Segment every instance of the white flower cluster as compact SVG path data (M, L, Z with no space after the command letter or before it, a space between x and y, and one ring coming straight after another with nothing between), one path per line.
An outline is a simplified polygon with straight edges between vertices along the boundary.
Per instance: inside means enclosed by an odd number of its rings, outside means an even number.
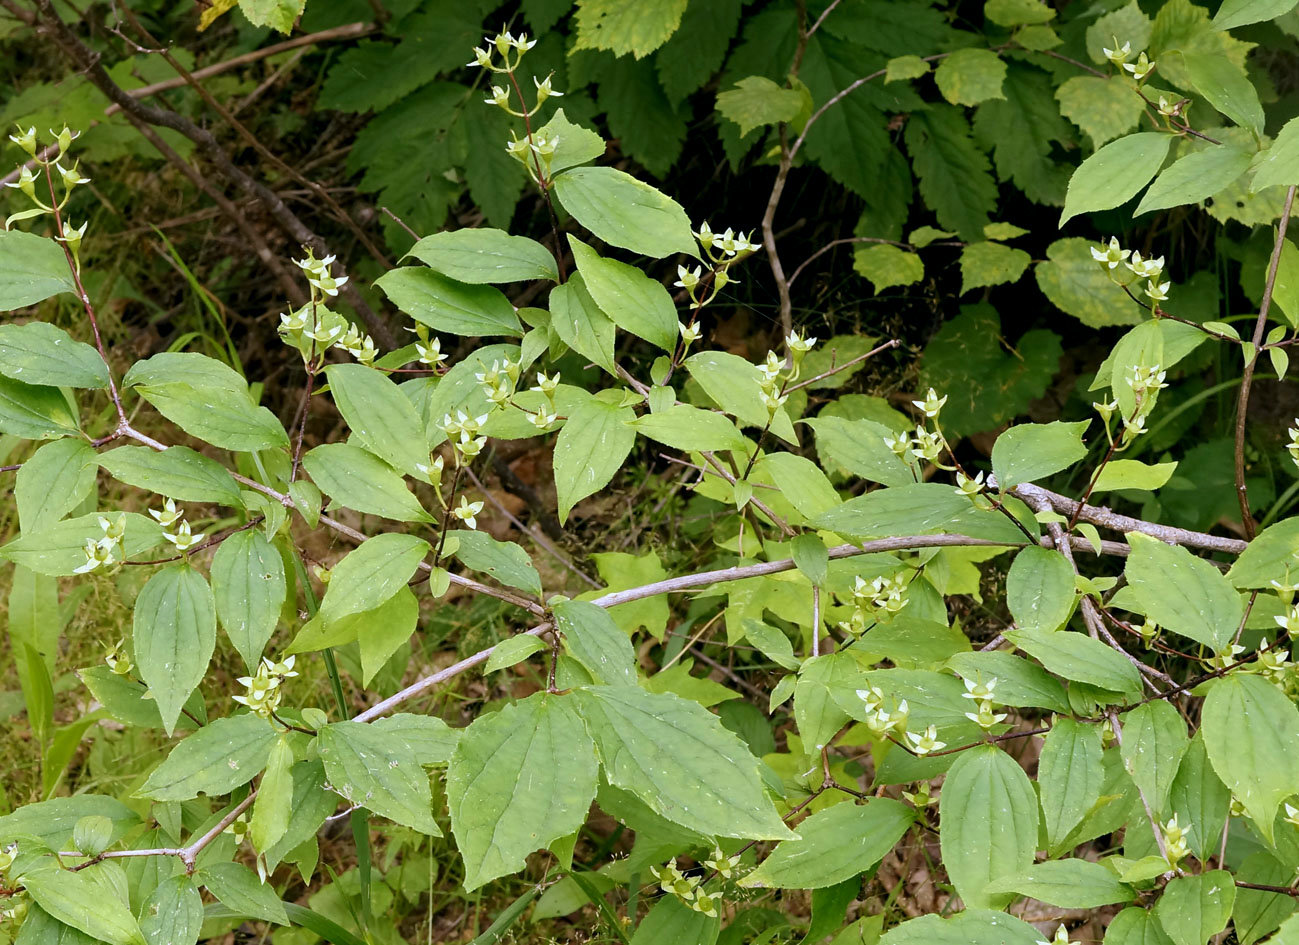
M1167 859L1170 867L1175 867L1177 862L1189 855L1191 851L1188 844L1189 828L1184 828L1179 825L1177 816L1175 815L1161 827Z
M505 73L513 71L522 55L535 46L536 40L529 40L525 32L516 37L508 31L503 31L494 37L484 37L483 46L474 48L474 60L466 64L467 67L482 67L494 72ZM499 65L494 62L494 55L500 55L503 61Z
M305 259L294 261L306 274L312 289L312 300L294 312L281 314L278 330L287 342L301 352L305 362L320 358L332 347L342 349L363 364L372 364L379 354L373 338L324 305L326 298L337 296L340 288L348 282L348 276L333 276L328 268L335 258L332 254L318 261L309 249Z
M950 451L938 423L939 413L949 398L945 395L940 398L933 388L929 388L924 398L911 401L927 421L932 419L934 430L929 430L926 423L918 424L913 434L899 433L885 435L882 440L888 449L909 465L914 461L923 461L932 463L939 468L951 471L957 467L943 464L940 459L945 451ZM966 490L958 482L958 491L964 494Z
M1287 445L1287 451L1293 463L1299 467L1299 417L1294 420L1295 425L1287 430L1290 439Z
M547 376L544 372L537 372L537 383L529 390L542 393L546 398L547 406L540 409L531 416L531 421L539 430L546 431L559 419L556 408L555 395L560 382L560 376L558 372L551 376Z
M122 546L126 525L126 519L124 514L119 513L116 518L111 520L104 515L97 518L102 532L100 539L86 539L84 547L85 562L74 569L74 573L87 573L102 568L108 568L122 560Z
M255 675L242 677L237 680L246 690L244 694L233 696L233 700L248 707L253 713L270 720L281 702L281 692L280 687L283 679L298 676L297 672L293 670L296 656L287 656L281 661L274 661L264 657L258 667Z
M1121 47L1116 36L1113 41L1114 48L1102 47L1102 54L1115 66L1127 72L1138 82L1144 80L1155 69L1155 63L1149 59L1145 52L1141 52L1135 64L1128 62L1133 52L1131 42L1126 40Z
M72 142L81 133L70 131L66 125L60 132L49 130L59 149L57 158L51 161L41 157L34 126L24 129L17 125L17 134L8 135L10 140L28 154L39 167L34 171L25 163L19 167L18 179L13 182L6 182L4 186L21 191L34 205L11 215L4 221L4 229L8 229L13 222L62 211L67 205L72 192L76 187L90 183L90 179L81 175L78 162L66 169L59 160L65 157ZM64 218L54 239L64 243L73 256L74 265L80 270L79 249L89 223L76 227ZM52 177L56 170L63 187L63 197L53 204L47 203L37 196L35 187L43 170Z
M1154 303L1167 301L1171 282L1160 282L1165 262L1164 256L1143 258L1138 251L1123 248L1115 236L1091 249L1092 257L1116 284L1125 286L1137 280L1146 280L1144 292ZM1118 269L1122 263L1124 270Z
M472 417L458 409L454 418L449 414L444 416L441 428L451 442L458 465L464 465L478 456L486 445L487 438L479 433L488 419L488 414Z
M717 907L722 898L716 893L707 893L703 888L703 877L694 874L686 876L674 861L661 867L651 867L650 872L659 883L660 889L665 893L674 896L691 909L709 917L718 916ZM715 873L723 879L729 879L734 875L740 861L739 855L726 857L720 849L715 849L709 857L703 861L704 868Z
M967 679L963 680L966 690L962 697L976 701L976 711L965 713L966 717L986 731L1005 721L1007 714L995 712L995 689L997 678L993 677L986 682Z
M161 509L150 509L149 513L162 527L163 537L175 547L177 551L183 553L190 550L202 541L204 533L193 534L190 525L183 517L183 512L178 509L174 500L168 498Z

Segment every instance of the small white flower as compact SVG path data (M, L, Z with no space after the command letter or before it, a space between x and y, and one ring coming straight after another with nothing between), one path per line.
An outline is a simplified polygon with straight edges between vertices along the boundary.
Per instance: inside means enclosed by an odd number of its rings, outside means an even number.
M1133 251L1130 259L1125 264L1132 272L1140 278L1155 280L1164 267L1165 257L1150 257L1143 260L1139 252Z
M486 49L479 47L474 47L473 52L475 57L474 61L467 63L465 67L490 67L492 63L491 53Z
M912 401L913 406L919 409L928 418L936 418L949 397L945 396L939 398L934 390L931 386L928 391L924 400L920 400Z
M1125 42L1120 46L1116 37L1114 37L1114 49L1102 47L1102 53L1109 61L1116 65L1123 65L1132 54L1132 49L1130 41Z
M1139 82L1146 78L1155 69L1155 63L1150 60L1145 52L1141 52L1136 63L1123 63L1122 67L1132 75L1133 79Z
M453 515L464 523L470 529L476 528L476 516L481 513L484 506L484 501L479 501L471 503L463 496L461 496L459 506L453 510Z
M531 422L540 430L545 430L552 426L558 419L557 414L544 408L543 408L531 417Z
M34 126L29 127L25 132L19 124L17 127L18 131L18 135L9 135L9 140L16 144L30 155L35 157L37 149L36 134Z
M553 395L560 383L560 375L557 371L553 376L548 377L544 372L537 372L537 384L529 389L533 391L541 392L549 397Z
M923 756L942 749L946 746L945 742L937 740L937 730L935 725L929 725L922 735L917 736L914 732L907 732L907 737L911 744L912 751L917 755Z
M191 527L188 521L182 519L174 532L163 531L163 537L175 547L178 552L186 552L200 543L204 537L203 533L191 534Z
M1168 291L1171 286L1171 282L1166 282L1159 284L1153 281L1148 281L1144 291L1146 295L1154 301L1158 302L1167 300L1168 296Z
M787 346L797 359L813 349L818 339L815 337L802 337L796 331L791 331L785 340Z
M155 509L149 509L149 514L164 528L169 528L183 517L183 511L178 509L173 499L167 497L161 510Z
M534 75L533 80L536 87L536 95L538 104L551 97L562 97L563 93L554 90L551 85L551 76L547 76L545 80L539 82Z
M1113 270L1128 257L1130 251L1122 248L1116 237L1111 237L1108 244L1102 242L1099 247L1091 247L1092 258L1108 269Z
M493 85L491 91L491 97L483 100L487 104L497 106L503 108L508 108L509 98L509 93L507 89L501 86Z
M688 325L683 322L679 322L678 327L683 343L687 347L701 337L702 331L698 324L694 323Z
M678 279L674 284L675 287L685 288L688 291L693 292L700 282L702 271L701 267L697 266L692 270L684 266L678 265Z

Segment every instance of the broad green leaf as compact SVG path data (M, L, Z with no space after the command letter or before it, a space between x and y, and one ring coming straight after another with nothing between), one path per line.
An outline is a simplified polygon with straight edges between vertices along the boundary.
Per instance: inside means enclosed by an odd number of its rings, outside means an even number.
M331 393L356 442L404 474L427 481L430 456L422 421L410 400L386 374L364 364L332 364L326 371Z
M1044 935L1035 927L1015 917L1001 912L971 908L945 919L933 914L923 916L901 923L879 939L878 945L1037 945ZM850 940L843 945L857 945Z
M567 282L553 288L549 297L551 312L551 326L564 343L613 375L618 374L613 356L616 332L614 322L600 308L590 294L580 273L574 273Z
M1071 423L1057 421L1043 424L1020 424L1013 426L998 438L992 449L992 462L999 488L1004 491L1018 484L1042 479L1068 468L1086 456L1087 450L1081 439L1090 421Z
M1015 631L1007 635L1017 647L1037 659L1049 671L1059 676L1103 689L1135 696L1141 692L1141 678L1139 672L1125 657L1103 643L1081 633L1063 630L1052 633L1037 631Z
M885 244L875 244L855 247L853 253L853 270L870 281L876 294L893 287L911 285L924 278L924 264L919 254L894 246Z
M1250 186L1251 193L1256 193L1270 186L1299 184L1299 117L1287 122L1277 134L1269 148L1261 154L1256 162L1256 170Z
M1236 891L1232 917L1235 933L1241 945L1250 945L1277 929L1297 908L1294 899L1286 895L1240 887ZM1237 871L1236 878L1243 882L1275 886L1286 886L1293 878L1294 870L1267 851L1259 851L1246 858Z
M1126 535L1132 551L1125 566L1125 573L1131 590L1147 617L1163 627L1218 651L1224 649L1238 631L1244 611L1240 596L1229 581L1207 561L1197 557L1182 546L1169 545L1136 531Z
M136 662L141 676L152 692L169 736L175 727L183 705L204 677L215 647L216 619L213 595L205 578L186 563L166 566L154 574L141 590L135 601L132 636Z
M984 680L996 679L996 702L1004 705L1041 708L1063 713L1069 711L1067 696L1062 684L1040 667L1021 657L1002 651L955 652L945 664L965 679ZM863 644L865 649L870 650L870 644ZM875 631L866 636L871 639ZM905 619L904 615L893 620Z
M108 369L96 349L88 344L73 340L66 331L44 322L33 321L20 325L11 323L0 325L0 374L30 384L64 387L102 389L108 386ZM8 234L0 233L0 241Z
M302 465L322 491L339 504L357 511L399 521L424 522L433 520L409 490L401 476L381 460L362 448L341 442L315 447L303 456Z
M577 830L584 823L597 786L597 768L594 747L568 697L540 693L478 718L464 731L451 758L447 774L447 796L454 836L465 865L464 887L471 891L492 879L523 869L526 856Z
M64 395L58 388L30 384L0 376L0 433L10 434L24 439L37 440L53 439L79 433L79 424Z
M277 737L275 729L269 722L254 714L247 713L214 720L183 739L149 776L136 795L159 801L188 800L202 793L214 797L224 795L245 784L262 771Z
M116 674L107 665L96 665L77 670L77 675L112 718L124 724L141 728L163 728L163 723L156 704L151 695L146 699L147 688L138 682ZM201 694L196 690L184 706L185 711L193 714L198 723L183 714L177 721L177 729L195 729L205 720Z
M1202 945L1225 928L1231 916L1236 890L1232 874L1224 870L1212 870L1198 875L1177 877L1169 882L1152 912L1175 945Z
M236 451L252 451L289 445L288 437L278 419L269 410L254 403L243 378L231 368L211 358L194 353L166 352L136 363L123 378L123 387L133 387L165 417L188 433L215 446Z
M218 862L204 867L195 874L195 881L205 886L221 903L240 915L287 926L289 922L284 906L273 886L260 880L257 874L243 864L234 862Z
M388 639L387 631L394 626L407 628L405 639L413 631L418 615L418 604L409 593L403 593L401 588L393 596L377 607L328 621L318 614L302 626L284 652L291 654L341 646L359 641L376 627L385 627L384 642ZM367 644L364 653L372 653L372 646ZM367 667L367 661L363 660L363 672Z
M127 372L122 381L124 387L142 386L164 386L177 383L188 383L197 388L211 388L236 393L247 391L247 382L240 374L228 365L210 357L192 352L162 352L134 364Z
M204 915L201 896L191 877L185 876L174 876L162 881L153 891L141 910L140 927L148 945L193 945L198 939Z
M177 500L191 502L214 502L225 506L243 507L239 486L228 471L217 462L185 446L173 446L159 452L147 447L124 446L99 454L98 464L119 481Z
M1227 573L1228 580L1236 587L1268 589L1271 581L1285 582L1288 571L1299 552L1299 517L1292 517L1270 525L1256 536L1236 560Z
M630 424L639 433L674 449L686 451L744 450L748 443L734 423L721 414L684 404L675 404L660 411L644 414Z
M719 938L720 920L718 916L708 916L687 906L676 897L668 895L660 898L636 928L635 933L630 941L630 945L675 945L687 943L694 945L715 945Z
M1055 241L1046 249L1047 260L1037 265L1035 275L1039 288L1056 307L1093 328L1139 323L1145 315L1138 306L1115 304L1109 293L1114 288L1108 276L1091 256L1092 243L1086 239L1072 237Z
M419 239L408 253L444 275L464 283L477 284L504 283L542 279L558 282L558 275L554 258L546 248L534 240L509 234L501 230L483 227L444 231Z
M1136 127L1144 111L1144 106L1140 98L1122 78L1113 77L1074 76L1060 85L1055 94L1060 104L1060 112L1091 138L1093 146L1099 148Z
M1215 30L1223 31L1250 24L1274 19L1287 13L1295 7L1295 0L1224 0L1213 19L1212 25Z
M382 816L431 836L442 836L432 816L432 798L428 777L422 768L413 746L397 732L387 732L359 722L344 721L325 725L318 733L317 742L328 780L334 791L351 803L358 804Z
M972 508L967 500L950 487L932 483L914 483L909 485L874 491L847 501L814 519L817 526L855 538L867 538L949 531L1016 545L1024 542L1023 534L1001 515Z
M18 230L1 230L0 235L0 310L7 311L32 305L61 292L75 292L75 286L65 254L61 246L53 240Z
M1101 733L1095 725L1088 725L1066 718L1059 718L1045 738L1039 762L1038 785L1048 845L1053 849L1062 843L1092 808L1099 798L1105 777L1102 762Z
M553 461L560 521L564 523L575 503L605 487L622 466L635 441L635 432L628 424L635 416L630 408L618 407L593 399L572 413L557 437Z
M468 568L489 574L503 584L526 591L538 597L542 596L542 585L540 577L525 550L513 542L501 542L482 532L463 529L456 534L460 544L454 555Z
M986 156L976 145L964 114L956 106L943 106L928 111L914 112L906 124L903 134L919 181L921 194L934 211L941 227L956 231L964 240L978 240L996 205L997 191Z
M595 236L615 246L656 258L682 253L698 256L689 221L681 205L654 188L621 171L606 167L577 167L558 174L553 178L554 192L564 209Z
M411 578L430 549L429 542L412 535L389 532L370 538L353 550L331 569L330 582L320 606L320 615L327 622L376 608L392 598Z
M248 529L230 536L221 543L211 563L210 578L217 616L222 627L250 671L255 669L277 625L287 592L287 586L283 561L279 553L258 529Z
M281 735L273 744L265 764L265 772L259 784L249 823L249 833L254 847L259 853L269 849L284 835L291 817L294 786L292 774L293 752L287 739Z
M973 289L1018 281L1029 265L1031 258L1027 252L995 242L981 241L969 244L961 253L960 262L962 277L961 294Z
M1176 470L1177 462L1171 462L1149 465L1136 460L1120 460L1110 460L1101 472L1092 487L1092 493L1124 489L1155 490L1166 484Z
M1171 940L1167 937L1154 914L1142 908L1132 907L1123 910L1111 921L1106 931L1104 941L1106 945L1172 945Z
M371 723L378 731L398 734L410 744L422 765L427 766L447 763L463 730L451 728L437 717L407 713L397 713Z
M1156 815L1165 816L1171 788L1189 744L1185 722L1178 711L1168 702L1154 701L1138 707L1123 717L1121 755L1125 768L1143 794Z
M1111 904L1131 902L1137 896L1133 888L1117 880L1113 872L1101 864L1075 858L1038 863L1021 873L994 881L990 886L990 891L1003 893L1011 892L1063 908L1074 909L1092 909Z
M516 665L539 651L549 649L546 643L534 636L525 634L517 634L502 641L494 646L483 671L487 674Z
M886 67L885 83L919 78L927 74L931 65L918 55L904 55L889 60Z
M823 467L839 467L853 475L888 486L899 486L914 483L916 478L909 466L885 445L884 436L892 437L897 432L882 424L868 419L846 419L840 416L823 416L803 421L815 431L817 452Z
M53 524L78 506L95 489L97 473L97 454L84 440L68 437L45 443L35 451L17 472L14 484L14 493L21 530L25 535Z
M755 759L736 736L722 727L716 716L696 704L670 694L652 694L633 686L600 686L576 690L577 709L593 739L607 781L635 795L662 817L705 835L763 839L785 839L792 836L765 795Z
M1251 155L1235 147L1212 147L1183 156L1159 174L1134 211L1134 216L1157 210L1188 204L1197 204L1223 191L1244 174L1251 162Z
M1073 569L1060 552L1038 547L1026 547L1017 554L1006 578L1007 606L1020 629L1038 630L1048 632L1057 630L1064 625L1073 610L1075 597Z
M1192 86L1215 108L1237 124L1248 129L1256 136L1263 135L1264 113L1256 90L1243 69L1224 54L1183 51L1182 59Z
M770 475L783 496L803 515L810 519L816 518L841 505L841 500L830 481L815 463L805 457L788 452L768 453L761 462L761 468Z
M803 108L804 98L797 90L783 87L763 76L750 76L736 82L734 87L719 93L716 100L717 111L725 118L739 126L740 136L746 136L751 131L762 126L793 121Z
M1293 794L1299 779L1299 709L1277 688L1257 676L1233 674L1214 683L1205 700L1202 713L1202 734L1209 759L1219 778L1244 805L1256 827L1267 840L1271 840L1275 815L1281 801Z
M238 5L242 13L256 27L270 27L285 35L292 32L295 23L303 12L306 0L238 0Z
M345 623L354 618L360 626L357 636L360 651L363 685L369 686L376 675L401 647L408 642L417 628L419 616L419 603L409 585L399 588L394 596L374 610L365 611L342 618ZM382 619L366 620L367 615L381 615Z
M964 48L953 52L939 62L934 78L940 92L947 101L955 105L974 106L985 100L1004 98L1002 88L1007 72L1006 63L992 50L977 48Z
M606 685L636 685L636 656L629 637L615 622L607 610L587 601L562 601L554 604L552 609L557 628L563 637L565 650L574 658L600 683Z
M422 267L401 267L389 271L375 281L397 308L438 332L474 337L498 335L521 336L523 331L513 307L503 293L493 287L464 283Z
M680 24L687 5L687 0L586 0L579 7L576 15L577 49L591 49L608 50L619 57L631 53L639 60L668 41Z
M1032 785L1022 768L1002 750L991 745L962 752L948 773L940 799L940 814L943 826L940 837L943 860L953 884L968 908L1004 908L1015 897L1011 893L989 893L988 886L999 879L1022 872L1033 863L1038 831L1038 807Z
M998 25L1010 27L1046 23L1055 17L1056 11L1041 0L988 0L984 7L985 17Z
M536 131L538 136L559 139L550 164L552 176L570 167L587 163L603 155L606 149L605 141L599 135L583 126L569 121L563 108L559 108L548 122Z
M1231 797L1228 789L1214 771L1205 747L1203 729L1196 732L1184 754L1170 792L1171 805L1181 824L1194 825L1189 831L1188 842L1193 853L1202 861L1217 852Z
M0 818L0 842L7 844L24 837L34 837L53 849L67 849L71 842L76 823L85 817L100 816L108 818L114 825L112 839L116 841L141 822L136 813L115 798L97 794L79 794L71 797L59 797L22 806Z
M886 798L871 798L861 805L841 803L813 814L797 825L799 838L782 841L757 868L740 882L741 886L801 889L827 887L861 874L878 864L903 836L914 821L914 810L903 803Z
M684 364L692 379L696 381L712 401L728 413L734 416L740 425L760 428L766 426L770 416L761 399L760 374L757 366L736 355L719 351L701 351L687 358ZM771 432L789 443L796 443L797 439L786 410L782 407L771 421Z
M580 240L570 234L568 239L575 263L591 296L600 308L619 327L669 352L674 350L678 337L677 312L671 296L663 285L643 273L640 269L618 261L602 257Z
M1102 147L1081 164L1070 179L1065 205L1059 221L1060 227L1073 217L1084 213L1118 207L1132 198L1153 178L1163 164L1172 140L1172 135L1155 132L1143 132L1126 136Z
M297 762L292 768L293 784L293 795L290 807L290 816L285 833L278 842L263 852L268 868L272 869L296 848L314 839L327 817L333 814L338 805L338 796L325 787L326 781L323 766L319 760Z
M72 575L76 568L86 563L84 548L87 540L100 540L104 533L98 512L51 523L0 546L0 556L39 574L53 576ZM137 558L162 542L161 530L153 519L137 513L115 513L125 516L125 533L121 547L126 559Z
M791 542L791 556L800 571L816 586L824 585L828 577L829 556L825 543L816 534L804 533L794 537Z
M148 945L138 924L125 903L107 892L103 883L97 882L94 874L98 867L75 872L55 867L48 867L24 873L20 880L31 899L53 918L85 933L95 940L115 945Z

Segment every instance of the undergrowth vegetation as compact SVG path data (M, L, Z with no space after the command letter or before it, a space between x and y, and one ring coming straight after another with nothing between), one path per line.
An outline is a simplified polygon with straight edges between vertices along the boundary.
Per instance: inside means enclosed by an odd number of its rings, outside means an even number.
M216 0L201 6L0 0L0 116L11 128L0 253L0 561L7 639L0 685L0 944L603 942L630 945L995 945L1299 944L1299 671L1289 655L1299 618L1299 398L1287 377L1299 327L1299 251L1287 235L1299 173L1299 15L1293 0L1118 2L852 0Z

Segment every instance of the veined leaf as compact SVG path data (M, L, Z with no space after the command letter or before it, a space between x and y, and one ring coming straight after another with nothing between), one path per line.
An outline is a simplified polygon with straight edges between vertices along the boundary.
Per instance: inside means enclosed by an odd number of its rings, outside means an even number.
M552 607L557 629L563 634L565 651L579 662L599 683L609 685L636 685L636 656L629 637L615 622L607 610L587 601L562 601Z
M555 260L550 251L534 240L490 228L464 228L441 232L421 238L408 252L435 270L460 282L473 284L518 282L541 279L558 282Z
M7 311L35 304L61 292L75 292L75 287L64 251L55 241L18 230L0 230L0 310Z
M383 604L405 586L430 548L427 541L411 535L390 532L377 535L358 546L332 568L329 585L320 607L320 615L327 623L349 615L371 610Z
M433 520L409 490L401 476L381 460L362 448L341 442L315 447L303 456L303 466L322 491L347 508L399 521L425 522Z
M593 399L574 411L558 436L554 452L554 470L560 521L565 521L576 503L606 486L623 464L635 441L635 431L627 424L636 417L630 408L618 407Z
M430 455L423 424L411 401L385 373L361 364L335 364L326 368L331 393L356 442L404 474L427 482Z
M137 794L159 801L188 800L202 793L215 797L227 794L259 774L265 766L278 734L270 723L254 714L247 713L214 720L182 740L150 775Z
M684 209L673 199L622 171L606 167L580 167L567 170L554 176L554 192L565 210L597 237L613 245L657 258L683 253L696 257L698 253Z
M1079 214L1118 207L1136 195L1158 172L1166 157L1173 136L1157 132L1144 132L1126 136L1101 148L1083 162L1071 177L1064 208L1059 221L1060 226Z
M168 566L155 573L143 587L136 599L133 618L133 644L140 675L152 692L168 734L174 730L183 705L204 677L215 646L216 618L213 595L206 580L187 563Z
M250 671L255 670L265 647L275 630L287 591L283 560L276 549L258 529L248 529L230 536L221 543L211 563L210 576L217 616L223 628Z
M1218 651L1223 650L1238 631L1244 611L1240 595L1223 575L1206 560L1198 558L1182 546L1171 546L1144 534L1133 532L1126 535L1132 551L1125 568L1128 582L1147 617L1163 627Z
M51 866L23 874L21 881L31 899L53 918L90 936L95 940L117 945L147 945L138 923L124 902L106 892L103 884L96 881L91 869L76 872Z
M1007 605L1018 626L1024 629L1054 631L1063 626L1073 610L1075 600L1074 571L1060 552L1038 547L1026 547L1017 554L1007 576Z
M119 481L177 500L192 502L215 502L226 506L243 507L239 486L227 470L217 462L184 446L173 446L161 451L145 447L124 446L99 454L98 464Z
M585 286L596 303L619 327L669 352L674 351L678 334L676 309L671 297L662 284L650 278L637 268L618 261L602 257L570 233L569 242L577 266L583 277Z
M503 293L493 287L463 283L422 267L402 267L389 271L375 281L397 308L436 331L473 337L499 335L521 337L523 332L513 307Z
M1060 717L1045 738L1039 762L1038 783L1048 845L1053 848L1065 840L1099 799L1105 777L1103 768L1101 735L1098 727Z
M28 384L95 389L108 387L108 368L96 349L88 344L74 340L62 329L44 322L34 321L20 325L11 323L0 325L0 374ZM6 238L16 234L0 232L0 259L9 248ZM60 251L60 266L67 270Z
M432 815L432 797L428 779L412 746L396 732L385 731L359 722L346 721L328 724L318 731L318 746L331 788L346 800L430 836L442 836Z

